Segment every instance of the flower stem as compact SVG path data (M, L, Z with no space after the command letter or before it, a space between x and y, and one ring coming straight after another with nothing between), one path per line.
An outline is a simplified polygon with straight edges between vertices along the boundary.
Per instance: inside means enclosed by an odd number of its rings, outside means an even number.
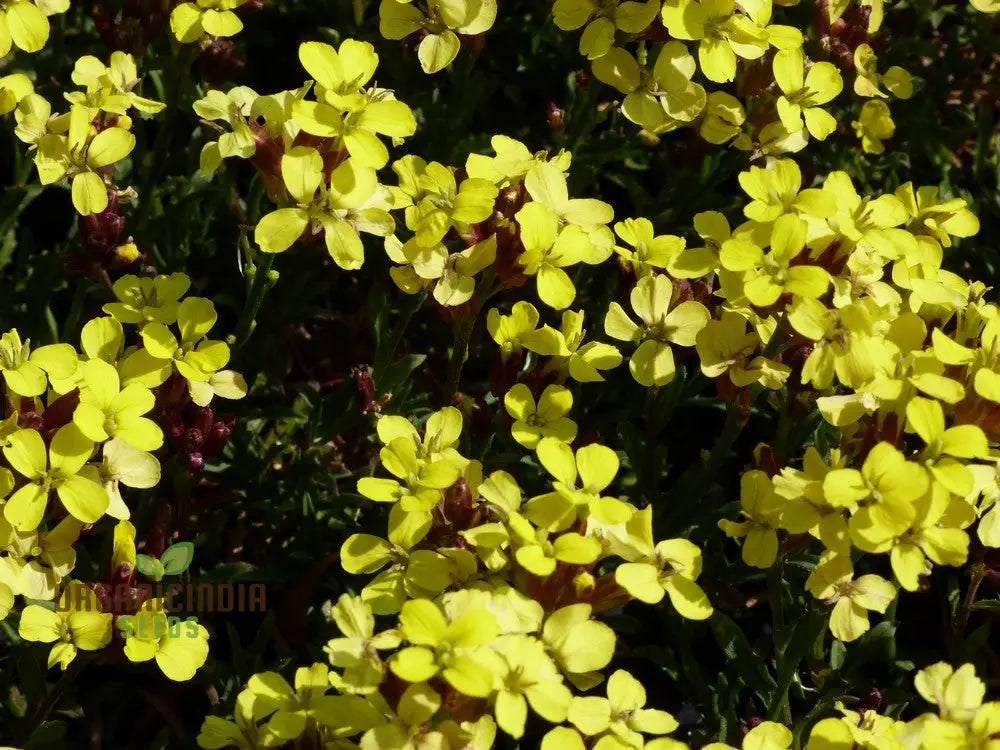
M234 333L235 340L232 346L235 351L239 349L247 342L255 327L255 319L258 313L265 295L277 280L277 272L272 272L271 268L274 260L273 253L261 254L258 264L248 267L248 273L251 277L251 283L248 295ZM245 236L241 242L246 242Z
M443 396L443 401L447 406L452 403L458 390L463 366L467 358L472 332L478 317L477 315L468 315L456 320L454 326L454 345L449 363Z
M953 652L956 651L964 635L979 588L986 575L986 566L980 562L971 566L971 577L969 587L956 616L953 633Z

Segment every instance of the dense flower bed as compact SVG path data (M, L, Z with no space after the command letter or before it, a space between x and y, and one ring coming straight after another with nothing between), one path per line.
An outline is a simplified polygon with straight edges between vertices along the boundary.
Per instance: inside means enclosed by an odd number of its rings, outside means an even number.
M991 0L955 4L772 0L388 0L317 5L275 0L132 0L90 8L49 0L0 1L0 106L11 159L0 211L5 412L0 423L0 740L19 747L447 748L845 750L1000 749L1000 703L987 700L1000 675L991 624L1000 610L1000 307L992 300L1000 213L997 96L1000 5Z

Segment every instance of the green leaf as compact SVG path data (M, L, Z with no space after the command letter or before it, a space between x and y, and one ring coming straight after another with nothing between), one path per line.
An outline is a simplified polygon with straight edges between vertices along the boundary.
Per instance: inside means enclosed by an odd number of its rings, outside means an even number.
M730 618L718 611L709 619L709 624L719 646L723 651L729 663L748 687L754 690L765 703L776 687L776 682L768 670L764 658L752 646L740 627Z
M152 580L159 581L163 578L164 570L162 563L158 559L143 555L137 555L137 567L144 576ZM145 558L145 560L141 560L138 558Z
M375 379L375 386L378 394L391 393L402 383L426 360L426 355L420 354L407 354L387 367L383 375Z
M194 551L194 545L190 542L180 542L168 547L161 556L160 563L162 564L164 573L171 575L178 575L187 569L190 565L193 559Z
M138 554L136 558L136 567L142 575L148 578L152 578L155 580L162 578L163 569L161 563L156 559L144 554Z
M847 652L845 645L840 641L835 639L831 645L830 656L830 666L832 670L837 671L841 669L845 660Z

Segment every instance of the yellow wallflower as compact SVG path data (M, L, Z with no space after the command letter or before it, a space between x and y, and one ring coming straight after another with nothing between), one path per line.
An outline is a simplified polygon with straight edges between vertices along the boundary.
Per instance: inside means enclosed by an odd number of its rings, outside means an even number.
M832 101L842 90L843 82L839 72L833 64L825 61L813 64L804 75L804 57L801 49L783 49L776 54L773 63L773 74L783 94L777 101L777 110L782 123L790 133L802 129L803 121L810 134L819 140L823 140L836 129L836 119L820 106Z
M453 688L466 695L484 698L494 690L496 661L491 657L496 655L482 647L498 636L498 628L494 616L485 610L470 610L450 623L437 604L425 599L406 601L399 615L401 635L410 645L392 656L388 664L395 674L410 683L419 683L427 680L439 673Z
M617 302L612 302L605 318L605 332L613 338L624 341L642 341L629 360L629 370L637 382L647 387L664 385L672 381L675 375L675 365L671 344L690 347L695 345L697 334L710 320L710 313L701 303L690 301L683 302L670 309L676 290L666 275L644 276L631 291L630 299L633 310L642 322L641 326L633 322Z
M547 386L536 403L530 390L523 382L514 385L504 398L504 404L507 411L515 421L511 429L512 435L517 442L528 449L534 449L543 437L552 437L568 443L572 442L577 432L576 423L566 416L573 405L573 397L570 391L562 386L554 385Z
M32 429L21 429L10 435L2 451L12 468L28 481L8 499L3 508L5 518L19 531L30 531L38 527L46 511L50 492L54 490L65 508L73 517L85 523L93 523L103 515L109 503L109 498L101 486L79 473L93 453L94 443L86 438L73 423L58 429L47 450L40 434Z
M60 598L56 611L34 604L27 605L21 615L18 633L23 640L54 644L48 655L48 668L59 664L64 671L76 657L79 650L96 651L105 647L111 641L113 614L102 612L96 595L82 583L71 582Z
M742 559L746 564L761 568L769 568L775 561L778 551L778 540L775 528L777 527L781 510L781 498L775 494L771 481L763 471L753 470L744 473L741 478L740 502L743 514L747 520L740 522L734 522L723 519L719 521L719 526L729 537L744 537L742 549Z
M571 31L585 26L579 45L580 53L593 60L605 55L611 49L617 30L629 34L637 34L646 29L655 18L660 8L659 0L647 0L643 2L614 0L610 3L602 3L597 0L556 0L552 10L555 23L562 30Z
M870 628L868 610L884 613L897 594L892 584L877 575L863 575L855 580L853 568L849 557L826 552L807 580L806 589L816 597L834 605L829 625L833 636L845 642L856 640Z

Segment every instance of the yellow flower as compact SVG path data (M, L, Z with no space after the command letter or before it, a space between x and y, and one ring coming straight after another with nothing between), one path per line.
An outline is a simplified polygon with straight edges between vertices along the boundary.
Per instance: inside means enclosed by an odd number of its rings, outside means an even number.
M430 727L430 722L441 706L441 696L427 684L421 683L411 685L404 691L394 712L385 704L382 713L390 721L368 728L363 735L358 746L363 750L445 750L447 741L443 733Z
M190 680L206 660L209 652L209 634L206 628L192 619L181 621L169 620L164 611L164 599L148 599L135 615L124 615L118 618L117 625L125 640L124 653L131 662L142 662L155 659L157 665L167 678L180 682Z
M83 377L85 388L81 391L80 402L73 414L73 421L85 436L96 443L103 442L113 437L119 438L139 451L154 451L163 444L162 432L155 422L143 416L155 407L155 397L149 389L137 383L121 388L118 374L113 366L100 359L92 359L83 364Z
M447 557L433 550L412 550L413 546L420 542L431 528L430 512L407 513L397 503L390 512L388 540L366 534L352 534L341 547L342 566L346 572L354 574L369 574L381 571L361 592L361 597L372 609L375 614L392 614L399 611L407 596L435 596L452 583L451 569Z
M68 93L65 98L73 104L80 104L109 113L124 116L131 107L144 113L153 114L163 111L165 104L139 96L133 90L139 83L137 68L133 56L121 51L113 51L110 58L110 66L105 66L97 57L85 55L77 59L73 69L72 79L75 84L85 87L86 91Z
M398 101L390 90L374 87L364 88L375 73L379 60L371 44L347 38L337 51L327 43L307 42L299 46L299 61L317 83L313 88L317 101L305 100L305 91L291 101L291 119L307 133L324 138L335 138L336 150L346 150L357 163L366 168L380 169L387 164L389 156L387 149L378 136L388 136L397 143L415 133L416 123L412 111L405 103Z
M697 334L695 343L702 371L706 376L714 378L728 373L731 382L738 387L745 387L757 382L769 389L778 390L782 387L791 371L790 367L761 356L752 357L761 345L760 337L754 332L748 332L746 318L735 312L724 310L720 320L709 320Z
M790 133L803 129L803 121L810 134L819 140L823 140L836 129L836 119L820 106L832 101L843 89L843 81L837 68L830 62L820 62L812 65L804 75L804 57L800 48L780 50L775 56L773 63L773 74L783 94L777 101L777 110L782 123Z
M791 730L780 724L773 722L765 721L754 727L744 736L741 747L745 750L787 750L792 746L793 738ZM721 743L712 743L705 746L703 750L730 750L731 746Z
M68 177L71 181L71 192L73 204L79 214L86 215L103 212L108 206L108 178L103 175L104 169L129 155L135 144L135 136L126 128L130 124L127 117L119 118L117 125L96 131L91 121L91 110L84 105L76 104L71 106L65 135L51 132L38 139L35 161L41 183L45 186Z
M0 335L0 371L7 387L14 395L26 397L39 396L45 392L47 385L47 375L57 380L69 377L76 370L77 360L76 354L71 346L64 344L56 344L40 347L32 351L30 347L30 341L22 342L16 329Z
M804 220L794 214L783 214L774 221L770 238L770 252L765 254L763 250L751 240L730 239L724 243L720 252L721 263L727 270L745 273L744 294L755 306L764 307L774 304L782 294L788 293L807 298L819 298L825 293L830 283L829 273L823 267L804 264L793 265L792 261L805 249L808 227Z
M880 100L872 100L864 103L859 114L858 120L852 121L856 136L861 139L863 152L873 154L880 154L884 152L885 148L882 141L893 137L895 130L895 124L892 119L889 107L886 103Z
M372 704L362 697L349 695L327 696L331 681L328 666L316 663L308 667L300 667L295 671L294 690L281 675L275 672L265 672L252 675L246 688L254 695L250 707L251 717L256 722L265 721L259 727L262 748L285 744L302 736L309 727L325 726L345 734L355 734L383 723L385 719Z
M692 301L683 302L670 309L676 289L666 275L644 276L632 290L630 299L633 310L643 323L641 327L632 321L617 302L612 302L605 318L605 332L613 338L624 341L642 341L630 359L629 368L636 381L646 387L659 387L672 381L675 375L675 366L671 344L689 347L694 346L697 335L710 319L709 311L700 303Z
M757 59L764 55L769 46L768 32L751 18L736 11L735 0L667 0L661 11L663 23L674 38L684 40L700 40L698 52L699 62L703 72L709 80L721 83L734 80L738 57L745 59Z
M460 49L460 41L457 34L472 36L483 33L493 26L497 12L497 0L429 0L426 4L426 13L409 0L382 0L379 9L380 33L388 39L401 39L421 29L426 29L429 33L422 39L418 49L418 58L424 73L431 74L438 72L452 63Z
M216 37L229 37L241 32L243 25L239 17L233 10L244 4L247 0L198 0L198 2L182 2L171 11L170 22L171 29L178 41L182 43L193 43L206 34Z
M327 182L323 169L323 160L316 148L297 146L281 157L281 172L285 187L292 199L293 207L278 208L262 217L255 229L254 239L264 252L275 253L286 251L309 228L315 233L322 232L328 252L337 265L346 270L357 270L364 262L363 246L358 232L362 230L381 236L390 235L395 226L387 211L389 203L386 195L380 201L378 180L374 168L363 165L349 157L334 169Z
M952 247L951 237L971 237L978 233L980 226L979 220L969 208L966 200L958 197L940 201L937 186L925 186L915 189L910 181L898 187L894 194L903 204L907 212L914 219L907 225L907 230L917 235L927 235L934 238L944 247Z
M944 413L939 401L915 396L906 406L907 425L921 437L926 446L919 458L930 471L936 481L953 493L964 497L973 491L973 475L958 459L983 459L989 456L989 443L981 428L975 425L958 425L945 429Z
M544 161L551 161L564 173L568 172L572 158L571 152L561 150L550 158L547 152L531 153L523 143L507 136L494 135L489 143L497 156L491 157L480 154L472 153L467 157L466 171L470 177L486 179L499 186L514 185L522 183L526 175L538 164Z
M861 44L854 51L854 62L856 73L854 88L856 94L863 97L878 97L887 98L887 94L881 90L881 85L885 85L888 90L900 99L909 99L913 93L913 87L912 76L905 70L898 66L892 66L882 75L877 74L877 58L869 44Z
M494 615L484 610L470 610L450 622L437 604L424 598L405 602L399 616L401 635L411 645L394 654L389 661L389 666L396 675L411 683L418 683L428 680L439 673L453 687L462 694L477 697L485 697L493 691L497 676L492 672L497 663L488 657L491 653L482 647L493 641L499 633Z
M914 680L915 688L925 700L937 706L942 720L964 723L971 720L984 700L986 685L976 676L975 667L971 664L965 664L956 670L945 662L939 662L918 672Z
M525 516L539 527L555 532L568 528L579 518L584 521L591 514L601 522L611 524L624 523L632 516L633 507L616 498L601 496L602 492L610 485L619 469L619 458L611 448L597 444L588 445L577 449L575 457L572 448L555 438L547 437L540 440L536 449L539 461L554 479L552 486L555 491L530 499L525 507Z
M234 720L230 721L214 716L206 717L196 738L198 746L207 750L217 750L228 747L235 747L239 750L251 750L257 746L260 739L260 733L254 720L252 711L256 697L249 688L243 690L237 695Z
M69 515L48 531L31 537L30 552L33 558L25 563L19 572L21 593L26 597L32 599L50 600L55 597L58 585L72 570L76 563L76 552L73 547L78 539L83 524Z
M651 273L653 268L664 269L675 278L699 278L709 273L715 265L715 257L709 248L696 248L685 250L685 239L671 235L663 235L655 236L652 222L645 218L635 218L616 223L614 229L619 238L635 249L629 250L616 246L615 250L630 263L637 277L641 278Z
M524 348L523 337L537 329L539 318L539 314L536 308L528 302L520 301L514 303L510 315L502 315L497 308L491 308L487 315L487 329L490 335L500 348L501 357L505 361L513 354L520 351Z
M740 186L752 200L743 210L746 217L757 222L772 222L784 213L797 213L812 217L825 218L832 216L836 211L836 200L821 189L813 188L801 190L802 180L801 171L793 159L779 159L772 162L769 168L752 167L738 176ZM730 237L726 224L724 236L720 225L713 233L713 238L719 246ZM713 224L720 224L717 218ZM704 237L706 232L700 232Z
M714 610L703 590L695 583L701 572L702 562L701 549L686 539L670 539L653 544L651 507L635 512L626 525L627 538L621 541L618 553L628 561L615 570L615 581L637 600L653 604L660 602L666 592L671 603L681 616L688 619L701 620L708 618Z
M893 537L908 529L916 516L914 501L928 491L929 483L927 472L919 465L909 461L889 443L881 442L870 451L860 471L853 469L833 469L823 479L823 494L834 507L843 508L860 505L853 513L849 524L851 537L856 546L873 551Z
M82 583L70 582L61 597L55 611L35 604L27 605L21 615L18 633L23 640L54 644L49 653L47 665L50 669L58 663L63 670L74 660L79 650L94 651L104 648L111 641L113 614L102 612L96 595Z
M775 494L771 481L763 471L753 470L744 473L741 478L740 502L743 514L748 520L738 523L723 519L719 521L719 526L729 537L745 537L742 549L742 559L748 565L761 568L769 568L775 561L778 551L778 540L776 532L781 506L780 498Z
M179 272L142 278L129 274L123 276L114 283L113 290L119 302L107 303L102 307L103 311L121 323L143 326L149 322L157 322L167 326L176 322L180 299L190 287L190 278L185 274Z
M550 723L559 723L565 720L572 698L570 691L563 683L562 676L552 658L547 654L541 641L524 635L505 635L497 639L494 648L503 658L503 668L499 675L494 707L498 727L516 739L523 737L529 704L533 711Z
M0 76L0 114L6 114L15 110L20 102L34 92L34 87L31 81L26 75L18 73Z
M975 518L975 510L961 498L954 498L942 484L935 484L915 504L917 517L909 529L893 541L890 558L893 571L901 586L910 591L918 590L920 576L929 573L930 566L928 560L936 564L958 566L964 564L968 556L969 537L961 527L971 524Z
M559 535L553 541L549 541L549 533L544 530L536 530L531 523L518 513L512 513L508 516L507 523L511 531L511 541L517 546L515 557L518 563L530 573L544 578L555 572L558 562L574 565L590 565L600 557L602 550L601 545L594 537L586 537L573 532L567 532Z
M400 436L392 439L380 452L381 463L392 474L402 481L365 477L359 480L357 487L360 494L378 502L399 502L403 511L429 511L440 499L441 491L451 486L461 476L461 469L452 462L444 458L436 460L422 460L417 453L418 446L410 436Z
M550 385L545 388L537 403L528 387L522 383L518 383L505 395L504 402L505 408L515 421L511 429L514 439L523 446L529 449L534 449L543 437L552 437L571 444L577 433L576 424L566 416L574 403L572 393L562 386Z
M647 0L643 2L614 0L610 3L602 3L597 0L556 0L552 10L556 26L567 32L586 26L579 43L579 52L592 60L607 54L614 42L615 34L619 30L628 34L638 34L650 25L660 9L660 2L656 0Z
M180 340L162 323L157 321L148 323L141 330L144 348L153 359L171 361L179 374L191 381L206 381L229 361L229 347L223 342L206 339L217 318L213 303L205 298L191 297L185 299L177 309L177 323L180 334Z
M0 9L0 57L6 56L10 50L12 45L23 51L31 53L40 51L46 44L50 31L50 24L47 16L66 12L69 8L69 0L37 0L33 2L22 0L18 2L9 3Z
M101 486L79 474L93 453L94 443L86 438L73 423L58 429L47 451L41 435L33 429L21 429L8 436L3 453L13 469L28 481L9 498L3 508L4 516L18 531L30 531L36 529L44 516L50 492L54 489L59 499L71 516L84 523L94 523L103 515L109 504L108 495Z
M733 96L724 92L712 92L707 96L704 114L699 127L699 132L702 138L712 144L719 145L729 142L733 146L742 150L751 150L752 144L749 137L743 134L742 127L746 119L746 113L741 103Z
M516 215L524 251L518 259L525 275L536 276L537 292L542 302L558 310L568 307L575 299L576 289L564 268L583 262L591 252L592 246L586 233L578 225L570 224L560 231L558 215L541 202L528 202Z
M613 245L613 234L606 225L614 218L613 208L607 203L594 199L569 198L566 173L557 161L543 161L535 163L525 176L524 185L525 189L534 202L540 203L556 215L559 227L564 229L567 225L578 227L586 236L586 249L583 253L583 262L590 264L599 264L611 256Z
M849 642L857 639L870 628L868 610L883 613L896 596L895 586L877 575L864 575L855 579L850 557L827 551L821 558L819 563L807 579L806 588L814 596L834 605L829 626L833 635L841 641Z
M114 518L124 520L130 518L130 512L121 495L120 485L140 489L152 488L158 484L161 476L161 469L158 460L150 453L136 449L123 440L111 439L102 445L102 461L100 465L89 464L81 471L82 475L102 485L109 498L109 503L106 514Z
M593 63L592 68L595 77L626 95L621 108L625 117L649 132L657 134L671 131L695 120L706 106L706 93L702 86L691 81L697 67L694 59L682 42L672 41L662 46L651 73L641 66L630 53L619 47L614 47L605 55Z
M600 683L604 677L596 670L604 669L613 657L616 639L614 631L607 625L592 619L592 609L589 604L581 603L560 608L551 614L545 621L542 632L543 641L559 667L576 688L586 690Z
M678 727L678 722L666 711L644 708L647 701L646 691L640 682L625 670L617 670L610 677L607 684L607 697L574 697L568 713L568 720L584 734L593 737L603 736L607 733L624 741L627 746L642 747L643 734L664 735L671 733Z
M585 331L583 327L584 312L564 311L562 317L561 329L557 331L548 325L521 335L520 340L525 348L542 356L551 356L552 360L546 366L545 371L558 373L563 380L567 375L579 382L599 382L605 380L599 371L616 368L622 361L621 355L615 347L604 343L592 341L584 343Z
M384 665L377 651L397 648L402 639L398 630L386 630L376 635L374 631L375 622L371 608L361 598L343 594L331 609L331 616L342 633L342 637L331 639L324 648L332 665L344 670L342 674L336 677L336 686L343 691L365 695L375 692L384 676ZM331 682L335 676L331 674Z

